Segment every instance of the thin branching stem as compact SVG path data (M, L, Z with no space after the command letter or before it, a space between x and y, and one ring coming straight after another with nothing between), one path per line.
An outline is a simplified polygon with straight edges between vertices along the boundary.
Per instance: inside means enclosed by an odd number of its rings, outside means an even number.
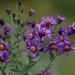
M56 55L55 55L53 60L51 60L51 61L47 67L44 69L46 70L50 69L50 67L57 56L58 54L57 52Z

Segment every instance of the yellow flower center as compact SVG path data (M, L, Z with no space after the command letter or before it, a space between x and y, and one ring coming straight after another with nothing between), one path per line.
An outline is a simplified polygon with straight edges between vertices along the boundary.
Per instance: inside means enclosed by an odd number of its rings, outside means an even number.
M46 24L49 25L50 24L50 20L46 20Z
M70 46L66 45L65 44L64 49L65 51L69 51L70 50Z
M64 40L64 37L62 36L61 35L59 39L62 41Z
M33 34L31 33L27 36L30 38L34 37L33 36Z
M2 57L0 57L0 61L5 61L5 59L2 55Z
M31 51L34 52L36 51L36 47L35 46L31 46Z
M0 50L4 50L4 45L2 44L0 44Z
M56 49L56 45L52 44L51 46L50 44L50 49L52 50Z

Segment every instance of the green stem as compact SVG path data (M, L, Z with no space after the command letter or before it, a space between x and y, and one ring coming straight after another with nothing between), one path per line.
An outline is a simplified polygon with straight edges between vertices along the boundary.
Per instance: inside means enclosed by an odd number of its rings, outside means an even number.
M48 68L49 70L51 65L52 64L56 57L57 57L58 53L54 56L54 58L45 69L47 72Z
M18 48L19 60L21 62L20 54L20 50L19 43L20 45L19 40L19 35L17 38L18 43L18 47L16 48ZM21 68L22 68L22 64L20 63ZM19 31L20 30L16 31L19 32Z
M25 27L24 31L23 31L21 36L19 40L21 40L23 36L23 35L27 29ZM26 21L29 17L30 16L26 16L25 23Z
M19 63L22 70L24 70L22 64L21 59L20 55L21 57L20 53L20 49L19 45L20 47L19 35L18 35L17 39L18 47L17 45L18 51L19 56L18 54L19 59ZM17 33L19 33L20 27L21 26L17 25L18 27Z

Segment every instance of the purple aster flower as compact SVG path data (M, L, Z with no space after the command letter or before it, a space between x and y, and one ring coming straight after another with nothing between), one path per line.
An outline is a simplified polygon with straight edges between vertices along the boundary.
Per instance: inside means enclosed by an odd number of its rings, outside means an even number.
M58 22L59 23L65 20L65 17L63 17L58 14L57 16Z
M52 14L49 18L48 16L42 18L42 21L48 25L52 25L52 27L55 23L56 25L56 19L55 21L53 16Z
M8 50L9 46L9 44L5 42L0 42L0 51Z
M63 34L61 33L65 33L65 29L62 27L58 30L58 34L61 35Z
M58 51L57 42L53 41L51 41L47 44L45 52L49 52L50 53L54 50L57 52Z
M0 24L3 25L4 25L4 20L2 19L0 19Z
M60 54L66 53L67 56L68 54L68 52L72 50L75 50L75 48L71 46L74 44L69 41L63 41L65 42L61 42L56 45L59 46L60 52Z
M53 19L55 18L51 15L50 17L47 16L43 17L39 24L37 24L38 27L41 28L39 27L45 28L43 27L48 28L56 24L56 20Z
M9 59L8 58L8 52L6 51L2 51L4 52L0 52L0 62L2 62L4 64L8 63Z
M37 52L41 51L40 50L40 47L37 41L35 40L26 40L26 42L27 46L25 48L27 53L33 57L36 57Z
M30 16L32 16L34 14L35 10L31 9L30 8L29 15Z
M35 35L35 31L33 29L29 28L25 33L23 37L24 39L28 38L29 39L33 39Z
M62 35L57 34L54 38L54 41L61 42L63 42L67 40L68 42L69 38L69 37L64 34L66 33L62 33Z
M2 26L4 27L1 29L4 34L6 35L10 32L12 31L12 26L8 25L4 25L6 26Z
M46 70L48 71L42 70L41 73L41 75L51 75L52 74L51 70Z
M51 38L51 30L50 29L42 28L38 28L36 31L36 35L39 39L40 37L41 42L43 42L45 38L48 38L46 37Z
M37 28L50 28L50 26L45 24L44 22L41 22L35 26L39 27Z

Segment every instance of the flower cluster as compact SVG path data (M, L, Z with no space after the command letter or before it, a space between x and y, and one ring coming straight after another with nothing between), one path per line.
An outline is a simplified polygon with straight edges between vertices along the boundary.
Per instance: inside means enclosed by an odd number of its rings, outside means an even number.
M51 17L46 16L42 18L38 24L36 24L36 28L34 29L33 30L31 26L29 29L26 30L26 31L23 37L24 37L24 41L25 41L27 46L25 46L26 52L33 57L37 57L37 53L40 54L42 48L42 52L47 53L45 52L49 52L49 54L53 53L53 51L56 51L56 54L60 54L60 55L64 53L66 53L67 56L68 54L71 50L75 50L75 48L73 46L73 42L71 42L69 36L70 34L74 34L75 32L75 27L74 23L71 25L69 25L65 28L62 27L58 30L57 31L58 24L63 22L65 19L65 18L59 15L57 15L57 20L54 19L53 15L49 16ZM48 72L42 71L42 75L50 75L51 74L49 70L46 71ZM53 33L56 33L54 37L53 38ZM52 30L54 27L54 31ZM48 42L46 41L48 38Z
M16 17L17 15L14 13L12 13L11 9L6 9L6 12L9 17L11 24L5 24L4 20L1 17L0 20L0 62L3 63L8 63L8 53L9 55L11 59L10 58L10 63L14 65L12 66L15 66L15 69L10 69L15 72L19 72L24 73L21 75L30 75L29 69L41 60L41 59L38 58L39 55L39 58L41 54L44 53L44 54L47 53L50 55L50 62L48 66L43 68L45 69L44 70L42 69L39 74L38 72L36 75L52 75L51 67L53 60L57 57L55 56L61 55L65 53L66 53L67 57L68 55L71 50L75 50L75 47L74 49L73 44L75 43L70 40L70 36L73 36L75 33L75 25L74 21L73 24L69 25L68 26L64 28L65 27L62 27L58 29L59 24L65 21L65 17L60 16L58 13L57 18L56 20L53 15L47 16L42 17L40 21L36 24L36 22L29 19L29 17L30 17L34 14L35 10L31 9L30 10L25 20L22 21L22 16L23 10L21 10L21 3L20 1L17 5L17 8L19 12L18 14L18 17ZM21 53L22 51L26 52L26 56L28 57L28 63L27 61L24 65L21 61ZM19 47L21 47L20 43L21 41L26 43L24 48L25 50L21 50L21 48ZM13 38L10 33L12 30L14 34L14 38L16 39L16 41L11 39L13 39ZM3 66L5 67L1 69L2 73L2 74L6 75L4 70L2 70L6 68L6 66ZM15 49L19 51L14 51L12 50L16 50ZM8 73L12 75L14 75L10 73L12 72ZM23 38L23 41L22 41L22 38ZM35 60L37 59L38 61ZM20 67L21 69L18 68ZM13 26L14 25L16 26Z
M2 19L0 19L0 25L2 26L0 30L0 62L3 63L8 63L9 59L8 58L8 54L9 44L5 41L8 37L9 34L12 30L12 26L8 25L4 25L4 20Z

